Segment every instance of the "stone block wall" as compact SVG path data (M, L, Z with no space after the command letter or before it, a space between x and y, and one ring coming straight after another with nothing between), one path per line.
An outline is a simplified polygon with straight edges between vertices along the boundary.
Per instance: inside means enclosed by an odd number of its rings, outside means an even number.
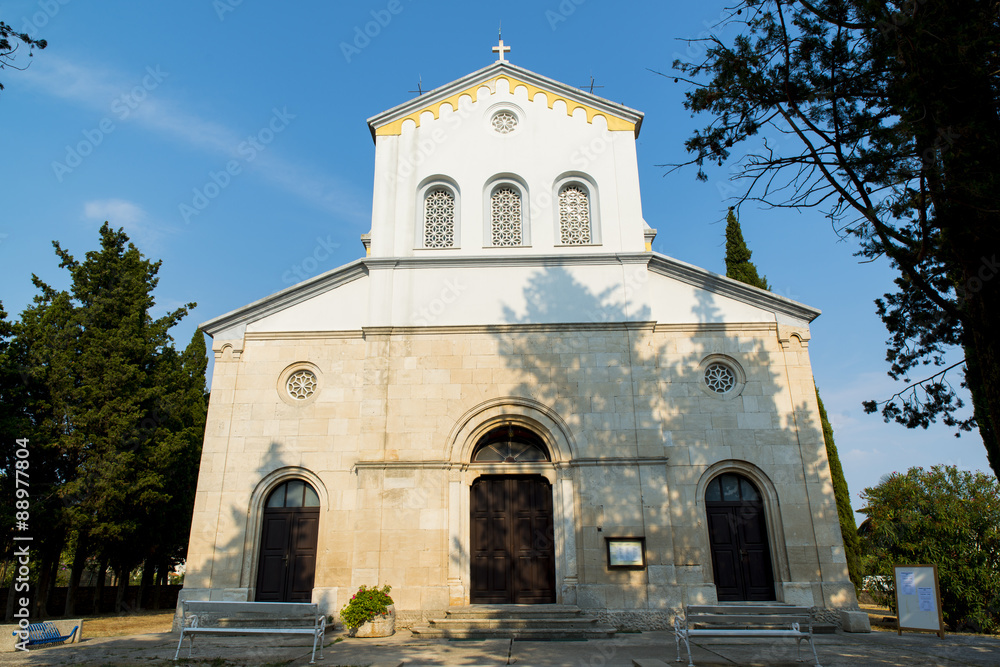
M662 325L639 323L365 330L330 334L248 334L243 341L215 341L217 356L189 553L185 596L218 599L253 599L261 507L270 487L291 476L301 476L317 488L322 505L314 598L335 614L359 585L391 584L401 619L468 600L468 487L479 474L516 471L469 463L472 446L488 425L512 420L536 430L551 449L552 463L522 469L547 476L553 484L557 527L557 589L561 601L609 613L648 609L653 624L666 612L687 603L713 601L715 595L704 508L705 487L714 475L730 470L749 476L765 498L778 599L828 608L857 607L847 574L808 358L808 330L770 325ZM608 571L604 537L645 536L647 569L639 571ZM315 372L319 389L307 400L291 399L284 390L283 379L300 367ZM737 386L721 396L705 386L705 368L715 361L732 369Z

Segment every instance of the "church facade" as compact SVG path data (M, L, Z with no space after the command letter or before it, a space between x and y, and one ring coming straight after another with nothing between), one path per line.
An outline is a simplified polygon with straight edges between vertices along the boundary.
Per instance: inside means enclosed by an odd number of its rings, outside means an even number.
M655 232L642 218L635 142L643 114L513 65L500 61L368 120L376 148L373 217L365 257L201 325L213 339L215 368L182 598L316 602L335 615L360 585L390 584L402 626L458 606L502 603L576 605L622 627L663 627L684 603L736 600L773 600L828 609L854 608L809 361L810 323L820 311L650 251Z

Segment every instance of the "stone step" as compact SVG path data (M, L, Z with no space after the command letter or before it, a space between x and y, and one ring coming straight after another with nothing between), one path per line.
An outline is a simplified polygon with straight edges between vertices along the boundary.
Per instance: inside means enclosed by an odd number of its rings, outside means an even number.
M510 638L526 640L551 640L612 638L616 631L614 627L599 624L597 618L583 614L576 605L473 605L464 607L454 607L447 610L443 618L431 619L424 625L409 628L412 634L420 637L457 638Z
M428 621L428 627L446 629L460 628L477 629L520 628L575 629L589 629L597 625L599 619L582 617L558 618L457 618L433 619Z
M579 617L582 613L578 606L572 605L473 605L469 606L449 608L446 612L446 617L453 618L556 618Z
M470 639L504 638L534 641L555 640L577 640L614 638L616 630L611 626L595 626L587 628L508 628L479 629L473 628L452 628L444 629L428 626L417 626L409 628L414 637L427 638Z

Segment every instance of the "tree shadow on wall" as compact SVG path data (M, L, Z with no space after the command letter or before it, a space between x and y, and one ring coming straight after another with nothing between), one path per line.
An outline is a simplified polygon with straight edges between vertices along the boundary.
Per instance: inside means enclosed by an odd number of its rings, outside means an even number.
M807 354L794 336L782 347L774 323L724 324L722 301L706 288L692 290L682 283L664 294L684 321L676 323L652 323L650 309L631 300L650 279L669 287L668 279L650 275L642 264L615 287L596 292L558 266L537 271L524 290L524 310L504 309L505 323L516 326L496 334L506 382L495 382L498 395L532 398L557 412L573 436L571 473L576 493L578 600L580 607L611 610L653 609L666 611L714 599L713 572L705 510L705 471L735 470L778 489L780 497L764 488L777 598L782 599L782 582L818 582L822 580L821 556L813 544L838 544L825 533L839 527L822 436L813 414L812 378L793 356ZM608 570L605 537L646 537L646 570ZM715 361L731 369L736 383L732 391L718 393L706 386L705 368ZM847 606L849 600L829 598L828 606ZM812 524L815 517L823 525L820 536Z

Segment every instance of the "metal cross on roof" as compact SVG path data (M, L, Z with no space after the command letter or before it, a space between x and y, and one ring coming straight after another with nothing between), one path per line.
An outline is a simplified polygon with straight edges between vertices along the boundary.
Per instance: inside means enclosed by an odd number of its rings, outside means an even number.
M505 61L504 53L511 51L511 46L505 46L502 37L501 33L499 37L499 42L498 46L492 47L492 51L499 54L498 59L500 62Z

